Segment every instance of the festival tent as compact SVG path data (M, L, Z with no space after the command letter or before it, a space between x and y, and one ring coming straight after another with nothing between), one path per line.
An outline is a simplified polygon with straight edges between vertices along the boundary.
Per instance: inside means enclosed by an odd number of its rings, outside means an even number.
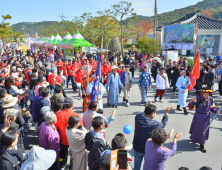
M68 31L67 33L63 39L63 40L59 42L56 46L58 48L63 48L64 44L66 44L72 37Z
M59 34L58 32L57 34L54 39L55 40L53 40L46 46L50 47L53 47L57 45L62 39Z
M64 49L72 49L78 47L92 47L94 46L83 38L83 37L78 30L77 30L75 34L70 41L69 41L64 45Z
M33 42L32 45L38 46L42 46L48 41L49 37L42 37L37 39L35 39L37 40Z
M52 42L55 38L53 34L52 34L48 41L45 43L45 46L48 47L48 44Z

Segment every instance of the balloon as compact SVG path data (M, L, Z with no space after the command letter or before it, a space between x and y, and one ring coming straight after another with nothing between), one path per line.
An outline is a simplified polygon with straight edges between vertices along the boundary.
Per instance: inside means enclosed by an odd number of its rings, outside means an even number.
M132 127L129 125L125 125L123 129L123 132L126 134L130 134L132 130Z

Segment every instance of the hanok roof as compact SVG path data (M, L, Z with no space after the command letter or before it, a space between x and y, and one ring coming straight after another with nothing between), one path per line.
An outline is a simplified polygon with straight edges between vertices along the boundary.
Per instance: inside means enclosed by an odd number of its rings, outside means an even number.
M185 17L182 18L169 24L166 25L186 24L194 24L198 23L198 30L202 30L205 29L209 30L210 29L215 29L213 30L217 29L221 30L222 28L222 21L218 20L219 19L214 19L203 15L202 16L199 11L196 12L185 14ZM160 31L161 29L161 27L157 27L159 28L156 30Z

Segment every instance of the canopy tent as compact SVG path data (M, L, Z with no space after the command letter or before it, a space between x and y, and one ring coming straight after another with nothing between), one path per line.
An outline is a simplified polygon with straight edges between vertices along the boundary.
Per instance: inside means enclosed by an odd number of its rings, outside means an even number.
M63 47L72 37L68 31L67 33L63 39L63 40L59 42L56 46L58 48L63 48Z
M93 47L93 44L92 44L85 40L78 30L77 30L74 36L64 45L64 49L72 49L78 47Z
M62 39L59 34L58 32L57 34L54 39L55 40L53 40L46 46L50 47L53 47L57 45Z
M18 47L17 50L29 50L32 49L28 46L26 45L22 45Z
M49 39L45 44L46 47L48 47L48 44L52 42L55 38L53 34L52 35Z
M49 37L42 37L37 39L35 39L37 40L33 42L32 45L39 46L43 46L49 39Z

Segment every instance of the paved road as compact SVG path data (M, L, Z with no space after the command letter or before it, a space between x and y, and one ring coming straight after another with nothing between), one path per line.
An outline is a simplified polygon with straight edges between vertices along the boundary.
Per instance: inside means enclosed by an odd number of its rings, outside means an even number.
M194 110L187 116L182 112L174 110L169 114L169 120L165 128L168 133L172 129L174 129L174 133L181 132L183 133L183 136L179 139L178 143L177 154L171 158L167 160L166 165L166 170L176 170L180 167L187 167L192 170L198 169L203 166L209 166L215 170L219 170L221 167L222 161L222 146L221 148L222 140L222 125L221 123L222 119L222 115L219 115L219 121L214 121L210 130L210 137L205 146L207 153L201 153L198 148L199 146L191 142L189 138L189 131L191 123L194 114ZM119 98L120 103L118 105L117 111L115 119L107 129L106 135L106 139L111 143L112 138L119 132L123 132L124 125L131 125L134 130L134 121L135 115L142 113L144 110L144 105L140 105L141 98L139 89L137 84L138 82L138 72L136 72L134 80L134 84L130 92L130 96L129 100L131 105L127 108L122 102L122 98ZM172 95L172 89L167 89L163 98L163 103L158 102L154 103L157 107L158 110L156 115L155 120L161 121L166 108L173 105L176 109L177 101L178 97ZM28 150L34 145L38 145L38 140L36 139L36 135L33 130L35 128L31 128L30 132L26 134L26 149ZM73 93L70 88L66 90L69 96L75 97L75 104L74 111L78 113L82 116L82 100L78 100L79 98L77 93ZM103 97L104 109L104 114L107 118L111 113L113 108L107 107L106 93ZM155 84L153 84L152 89L148 93L148 98L150 97L152 101L154 100L155 88ZM128 145L132 143L134 131L132 133L126 136L128 143ZM168 139L165 146L171 148L172 143L172 139ZM221 105L220 101L214 96L216 105L219 106ZM187 102L191 101L193 96L188 96ZM195 95L192 91L190 95Z

